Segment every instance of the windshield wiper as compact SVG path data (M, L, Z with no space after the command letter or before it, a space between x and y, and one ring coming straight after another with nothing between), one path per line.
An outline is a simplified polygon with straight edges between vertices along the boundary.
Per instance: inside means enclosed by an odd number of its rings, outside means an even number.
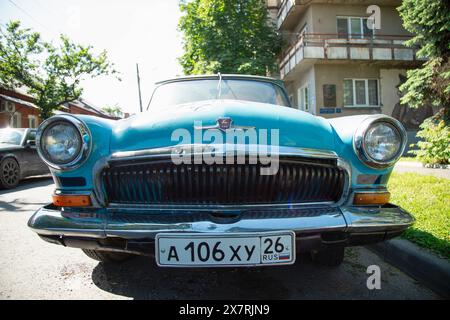
M221 98L222 88L222 76L220 72L218 74L219 79L219 83L218 83L216 99L220 99ZM236 100L238 100L237 96L231 88L229 84L225 81L224 82L225 84L228 88Z
M218 84L217 89L216 99L220 99L221 95L222 87L222 76L220 72L218 74L219 80Z

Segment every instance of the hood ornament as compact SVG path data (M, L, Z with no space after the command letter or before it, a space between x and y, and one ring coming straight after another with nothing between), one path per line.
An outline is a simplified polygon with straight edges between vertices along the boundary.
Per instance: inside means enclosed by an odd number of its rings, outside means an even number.
M233 120L229 117L224 117L222 118L218 118L216 123L215 125L205 126L199 125L201 126L194 125L194 129L197 130L205 130L216 129L224 131L231 129L232 130L244 130L255 129L255 127L253 126L241 126L235 125L233 124Z

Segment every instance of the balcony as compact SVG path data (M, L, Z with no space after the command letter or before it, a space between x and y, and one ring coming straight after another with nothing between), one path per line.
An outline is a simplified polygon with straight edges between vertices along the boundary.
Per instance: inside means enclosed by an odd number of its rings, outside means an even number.
M341 34L317 34L312 33L301 35L294 44L287 48L281 56L280 71L281 78L283 78L298 65L305 61L313 59L340 61L368 61L402 65L411 65L420 62L416 55L417 48L405 47L404 42L412 37L408 36L392 35L377 35L369 38L362 35L353 35L349 38Z
M277 29L292 29L298 21L298 15L300 14L300 10L297 10L298 3L300 3L300 0L283 0L280 5L277 17Z

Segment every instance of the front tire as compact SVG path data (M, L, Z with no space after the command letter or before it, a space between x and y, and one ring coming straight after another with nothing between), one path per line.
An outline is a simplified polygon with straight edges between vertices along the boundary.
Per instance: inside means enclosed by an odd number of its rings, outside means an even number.
M332 247L324 249L317 251L312 251L311 253L311 257L314 263L315 262L321 265L334 267L339 266L343 262L345 251L345 247Z
M89 257L95 260L106 263L119 263L130 259L134 257L134 255L126 253L96 250L86 249L82 249L83 252Z
M18 162L13 158L10 157L3 160L0 164L0 187L5 189L9 189L14 188L19 184L20 178L20 168Z

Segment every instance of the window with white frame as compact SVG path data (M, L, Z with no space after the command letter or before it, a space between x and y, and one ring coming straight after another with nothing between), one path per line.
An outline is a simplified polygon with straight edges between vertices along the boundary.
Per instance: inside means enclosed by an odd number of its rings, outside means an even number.
M351 107L362 107L379 106L379 83L378 79L344 79L343 88L344 106Z
M11 116L10 121L10 126L14 128L21 128L21 113L16 112Z
M304 111L309 112L309 93L308 86L306 85L300 88L299 88L297 92L298 104L299 109Z
M373 30L368 28L367 24L368 18L366 17L347 17L337 16L337 32L339 38L373 38Z
M36 128L37 126L37 116L31 115L28 116L29 124L29 128Z

